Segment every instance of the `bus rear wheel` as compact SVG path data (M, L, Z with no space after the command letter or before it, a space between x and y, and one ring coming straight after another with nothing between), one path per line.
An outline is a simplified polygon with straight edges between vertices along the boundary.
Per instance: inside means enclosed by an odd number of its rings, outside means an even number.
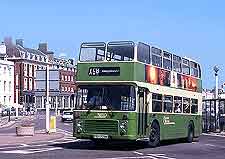
M194 132L192 124L191 123L188 127L188 132L187 141L188 143L192 143L193 141L194 136Z
M155 147L159 146L160 142L160 130L159 125L155 122L154 121L151 127L151 132L150 130L148 145L151 147Z

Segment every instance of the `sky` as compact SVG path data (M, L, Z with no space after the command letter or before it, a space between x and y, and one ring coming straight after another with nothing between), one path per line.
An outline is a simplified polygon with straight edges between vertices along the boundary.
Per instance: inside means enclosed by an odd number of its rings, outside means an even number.
M50 50L55 52L55 54L60 55L64 54L68 57L73 58L77 58L81 42L96 41L135 40L154 45L181 56L186 56L196 60L201 64L203 73L202 77L203 81L203 88L213 88L215 84L215 80L213 68L216 64L220 68L219 75L220 86L225 80L225 66L224 62L225 54L225 10L224 12L225 1L195 0L182 1L180 0L127 0L69 0L21 0L17 1L11 0L0 0L0 40L7 36L12 37L14 41L20 38L24 39L24 46L32 48L37 48L39 42L47 42Z

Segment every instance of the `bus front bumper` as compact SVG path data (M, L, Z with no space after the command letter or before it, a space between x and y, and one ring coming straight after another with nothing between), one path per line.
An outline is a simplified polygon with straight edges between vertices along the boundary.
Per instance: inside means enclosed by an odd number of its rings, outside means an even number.
M111 135L105 134L90 134L87 133L83 134L77 134L73 136L76 137L78 139L84 139L99 140L137 140L137 136L135 135L122 135L124 136L118 135L113 135L109 134Z

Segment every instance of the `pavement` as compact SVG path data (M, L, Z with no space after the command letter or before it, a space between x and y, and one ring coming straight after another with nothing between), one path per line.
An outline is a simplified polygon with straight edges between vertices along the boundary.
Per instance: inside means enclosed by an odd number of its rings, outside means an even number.
M36 143L40 142L53 141L57 139L60 139L64 137L64 134L62 133L54 133L48 134L43 131L36 131L34 135L35 136L17 136L16 133L12 133L0 134L0 146L10 145L14 145L29 144Z

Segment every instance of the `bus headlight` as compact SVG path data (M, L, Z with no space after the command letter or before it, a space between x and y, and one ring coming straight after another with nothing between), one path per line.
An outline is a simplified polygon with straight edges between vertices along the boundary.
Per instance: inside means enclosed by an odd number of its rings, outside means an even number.
M123 135L127 133L127 131L128 121L126 120L124 120L120 122L120 127L119 125L120 129L120 134Z
M77 123L77 132L80 133L83 131L83 125L81 120L78 120Z

